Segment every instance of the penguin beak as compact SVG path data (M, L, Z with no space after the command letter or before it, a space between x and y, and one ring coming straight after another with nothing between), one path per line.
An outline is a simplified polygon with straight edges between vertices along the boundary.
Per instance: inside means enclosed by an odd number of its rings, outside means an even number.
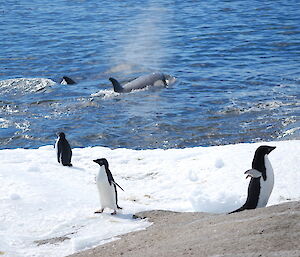
M97 160L93 160L93 162L98 163Z
M275 145L274 147L269 147L269 153L273 151L275 149L276 149Z

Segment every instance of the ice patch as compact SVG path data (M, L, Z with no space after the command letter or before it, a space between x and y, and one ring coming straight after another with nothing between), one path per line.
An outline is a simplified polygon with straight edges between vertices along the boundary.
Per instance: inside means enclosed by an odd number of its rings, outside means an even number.
M242 205L242 202L238 200L234 194L230 194L230 192L223 191L219 192L212 192L209 194L199 189L200 190L196 190L191 194L190 199L191 203L193 207L194 211L213 213L226 213L236 209L237 206Z
M216 159L215 163L215 167L219 169L223 167L224 167L224 163L222 159L218 158L220 159Z
M72 239L72 248L74 253L79 251L83 251L84 250L89 249L98 245L106 243L111 242L118 239L119 238L109 237L110 238L100 240L96 237L86 237L82 238L76 238Z
M14 193L10 195L10 199L13 200L17 200L21 199L20 195Z
M199 179L197 173L195 171L191 170L189 172L189 179L193 182L199 181L197 180Z

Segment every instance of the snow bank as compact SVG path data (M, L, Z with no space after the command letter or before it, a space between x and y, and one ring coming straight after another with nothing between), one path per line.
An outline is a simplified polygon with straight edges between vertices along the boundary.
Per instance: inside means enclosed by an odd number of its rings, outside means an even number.
M0 252L4 252L6 256L63 256L116 239L118 235L145 228L150 225L147 221L133 220L132 216L135 212L156 209L164 209L176 211L198 211L222 213L235 209L245 202L249 180L245 179L244 171L250 168L253 156L257 147L263 143L164 150L160 149L139 151L126 149L111 149L100 147L73 149L72 168L62 166L57 163L53 146L47 146L35 149L0 150ZM300 199L300 157L300 141L267 142L277 147L269 156L275 175L275 185L268 205ZM99 166L91 161L97 158L107 158L116 181L124 188L125 192L119 192L119 204L125 209L116 216L111 216L108 212L96 215L94 211L100 208L95 179ZM50 239L52 238L67 238L52 244L38 244L37 241Z

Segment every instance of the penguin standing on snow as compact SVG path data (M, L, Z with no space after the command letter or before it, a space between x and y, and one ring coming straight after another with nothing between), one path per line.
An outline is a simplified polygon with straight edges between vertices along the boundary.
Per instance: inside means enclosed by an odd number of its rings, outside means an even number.
M231 213L239 212L248 209L253 209L262 207L266 206L272 191L274 184L274 175L272 167L267 155L277 147L265 146L261 146L257 148L254 156L252 164L252 169L246 171L247 177L245 178L251 177L251 179L248 188L248 194L246 202L243 206L236 210Z
M72 151L70 145L65 137L65 133L61 132L58 134L58 138L55 145L56 150L57 154L57 158L58 162L62 164L64 166L72 166L71 161L72 155Z
M105 208L109 208L115 211L114 212L110 214L114 215L117 213L117 209L122 209L122 208L118 206L117 191L117 185L121 190L125 191L114 181L114 179L109 169L108 162L105 158L100 158L102 159L92 160L95 162L99 164L100 165L100 169L97 175L96 180L97 185L100 198L101 208L100 210L95 212L96 213L101 213L103 212Z

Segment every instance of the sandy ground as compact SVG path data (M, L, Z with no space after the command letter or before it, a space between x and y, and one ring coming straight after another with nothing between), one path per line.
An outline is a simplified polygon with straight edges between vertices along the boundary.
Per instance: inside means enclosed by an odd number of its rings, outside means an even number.
M153 211L138 213L137 216L147 218L154 224L145 230L131 233L121 236L121 239L77 254L71 255L73 257L105 257L122 256L139 257L158 256L162 257L197 256L229 256L227 257L241 256L246 257L251 256L282 256L287 257L291 256L300 257L300 202L290 202L274 206L253 210L249 210L229 215L225 214L191 213L180 213L165 211Z

